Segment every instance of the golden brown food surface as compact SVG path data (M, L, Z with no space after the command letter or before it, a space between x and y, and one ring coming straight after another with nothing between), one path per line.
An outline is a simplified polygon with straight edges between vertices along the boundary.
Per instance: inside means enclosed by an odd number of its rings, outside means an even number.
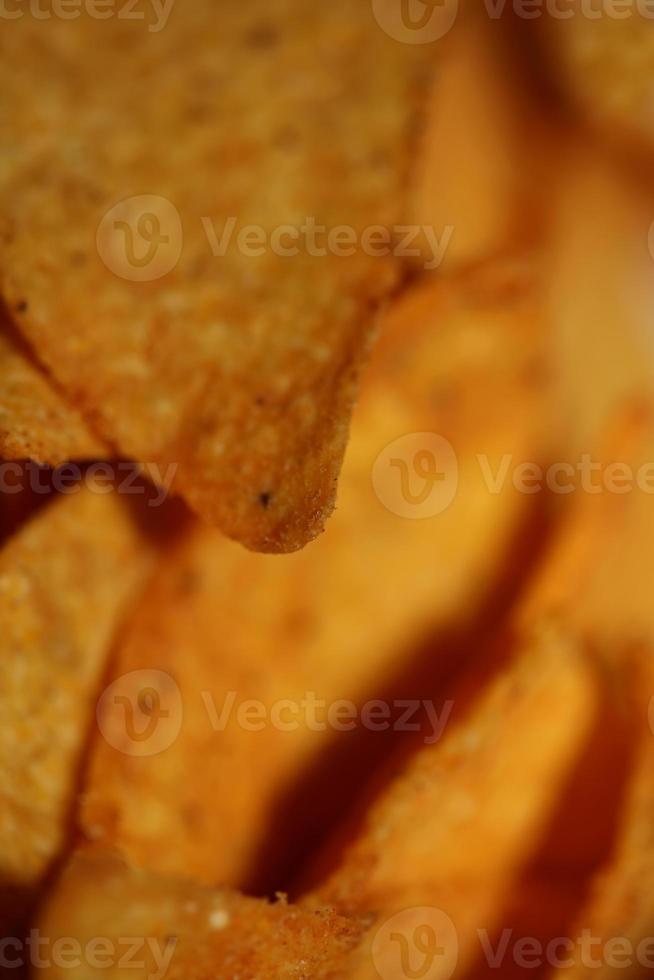
M382 921L412 908L417 928L427 909L435 908L444 921L455 923L460 977L479 954L479 930L492 930L500 923L503 906L515 886L521 867L534 849L555 808L559 794L597 720L600 707L598 684L586 653L561 630L549 623L519 644L511 661L485 689L472 676L455 696L452 718L442 743L421 749L366 811L330 878L317 889L313 901L353 913L375 910ZM375 975L368 957L360 951L352 976L363 979ZM384 933L382 961L391 963L397 954L389 935ZM430 977L449 976L449 956ZM370 948L371 934L362 949ZM546 726L549 738L541 737Z
M96 977L111 980L231 980L331 980L347 975L341 971L348 953L362 935L362 922L327 909L307 911L287 904L281 899L274 903L248 898L226 890L212 890L184 880L164 878L131 869L111 854L88 857L81 855L74 858L57 884L39 923L40 936L47 941L40 951L47 967L33 972L35 977L89 980ZM56 944L67 939L77 945L61 956L66 947ZM104 942L103 954L98 956L98 942Z
M202 516L254 550L295 551L320 532L333 506L358 372L373 325L376 306L397 284L401 265L391 242L369 245L362 236L373 226L391 231L403 219L402 202L425 73L434 52L393 41L380 27L366 3L251 0L197 1L177 4L153 23L123 19L20 17L0 39L0 137L5 150L0 166L0 274L3 297L36 356L99 433L136 460L178 465L176 486ZM335 247L327 239L335 229L342 234Z
M102 935L116 949L121 936L139 937L144 966L134 977L152 976L156 964L170 978L238 977L247 980L271 978L349 978L400 977L393 923L409 937L427 913L440 924L456 922L452 934L440 934L446 945L458 934L456 955L463 970L476 955L476 928L492 927L519 868L549 816L562 783L576 759L598 706L597 685L586 657L556 629L530 641L462 721L449 731L443 744L422 749L368 815L359 838L325 888L298 905L270 904L130 870L100 852L73 860L53 890L37 925L51 952L58 937L70 937L86 952L89 940ZM451 976L453 950L446 947L446 956L430 978ZM55 978L65 974L52 955L44 977ZM100 974L84 957L79 975L89 978ZM114 960L110 978L131 975ZM473 820L482 828L471 848L469 833ZM554 737L543 741L542 730L547 722Z
M30 361L10 333L0 328L0 458L7 460L32 459L39 463L57 465L71 459L102 458L107 452L100 439L91 432L76 409L69 405L64 397L54 389L45 376Z
M509 295L468 283L433 282L410 290L385 317L379 348L364 382L341 480L340 501L328 535L300 553L286 557L252 555L203 525L193 525L166 559L123 636L107 682L135 705L139 689L153 685L164 709L184 705L151 739L135 745L125 730L124 706L107 696L102 700L101 731L94 725L81 811L81 827L92 842L120 849L136 864L158 871L242 886L257 863L280 862L292 847L303 821L281 807L297 782L308 779L335 738L326 719L341 700L349 701L358 717L346 725L361 731L361 710L413 670L418 649L430 649L429 677L452 670L454 656L444 636L467 630L489 600L492 586L505 576L515 540L533 527L537 506L510 486L496 494L487 493L475 454L513 452L517 459L538 448L543 391L530 380L540 352L540 333L530 285L524 284ZM459 480L455 498L418 521L408 500L399 514L388 507L395 474L391 461L409 432L436 433L454 447L456 468L436 446L448 483ZM342 769L356 750L357 733L351 730L342 743ZM325 800L326 786L316 786L315 795ZM312 810L303 820L310 825L319 815ZM377 488L370 476L377 464Z
M650 152L654 146L654 117L652 113L651 78L654 67L654 14L650 4L632 0L617 4L567 0L562 6L564 17L543 19L539 29L543 30L552 73L557 83L585 118L600 129L614 148L637 145Z
M22 980L568 980L639 980L654 969L654 426L654 195L649 174L654 0L518 0L504 4L429 0L118 0L0 0L0 927L0 970ZM336 513L313 545L332 508L356 394Z
M654 738L650 719L654 720L654 702L649 703L654 689L654 654L650 646L632 652L628 662L629 677L620 677L618 683L626 689L626 701L633 732L634 743L629 759L620 761L627 770L623 794L619 802L615 843L609 858L594 876L585 901L577 913L573 936L583 936L585 930L598 939L590 957L588 947L578 946L572 959L574 964L564 975L571 980L580 980L595 977L599 980L610 980L618 973L628 978L644 976L650 972L654 947L652 940L652 925L654 921L654 830L652 819L654 804Z
M152 556L147 540L118 496L80 488L78 493L54 501L9 540L0 553L0 714L3 722L0 743L0 920L5 921L38 883L67 840L78 771L91 713L94 693L102 673L114 633L135 589L142 585Z

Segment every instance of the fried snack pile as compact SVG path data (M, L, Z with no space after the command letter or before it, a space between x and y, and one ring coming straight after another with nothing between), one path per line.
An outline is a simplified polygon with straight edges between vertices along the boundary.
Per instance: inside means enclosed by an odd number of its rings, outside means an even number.
M341 698L362 705L375 689L382 696L427 640L446 671L449 652L439 635L465 629L467 617L478 617L490 599L489 585L503 575L517 536L532 533L527 501L510 486L497 495L485 494L474 454L483 450L494 458L507 450L521 457L542 440L538 412L545 402L544 386L530 384L530 371L538 360L538 326L530 282L512 282L510 296L498 269L496 281L466 289L463 284L428 284L409 292L387 317L361 402L341 482L340 503L329 532L311 548L283 560L251 555L204 526L193 525L170 553L123 636L108 678L122 692L130 673L138 687L148 675L163 702L170 675L181 691L185 713L181 734L165 752L144 758L129 753L121 704L104 704L100 733L91 743L88 782L84 785L81 821L87 837L100 845L119 849L139 865L168 873L191 873L202 881L242 884L262 861L271 824L277 822L274 860L290 848L301 827L297 814L275 815L277 802L319 758L324 737L308 720L301 733L288 732L287 708L278 730L247 730L240 721L244 691L274 715L275 705L289 699L298 705L307 695L328 705ZM445 513L419 521L400 520L376 498L370 477L380 449L401 432L438 431L458 447L458 493ZM244 756L253 759L246 772L241 766ZM175 800L175 806L161 806L161 800Z
M519 4L495 16L469 4L179 0L128 16L60 16L60 5L27 8L0 32L3 152L0 169L0 968L28 980L576 980L645 976L654 969L654 350L651 333L654 187L643 164L652 148L645 72L654 26L638 4L621 3L625 17L596 16L599 0L571 1L523 24ZM357 241L350 253L283 248L307 221ZM392 232L384 251L360 247L372 229Z

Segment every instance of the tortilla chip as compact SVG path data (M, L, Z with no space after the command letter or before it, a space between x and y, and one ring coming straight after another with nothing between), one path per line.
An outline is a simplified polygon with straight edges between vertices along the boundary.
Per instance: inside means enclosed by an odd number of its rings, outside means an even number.
M573 933L575 965L556 974L574 980L591 976L606 980L619 974L629 978L641 977L651 970L654 953L654 892L652 885L654 878L654 703L651 699L654 688L654 656L650 648L637 653L636 664L631 664L631 708L637 731L637 748L634 764L628 780L628 790L623 801L616 843L609 860L595 877L589 897L577 916L577 930ZM587 933L595 940L594 945L585 947L578 941Z
M552 151L544 131L543 114L535 110L533 99L529 98L505 22L490 19L486 8L465 7L454 30L441 41L439 70L433 84L427 108L425 132L416 163L412 194L415 222L435 230L442 248L437 268L448 270L467 267L532 242L541 223L542 200L540 172L544 172ZM432 262L434 248L424 241L419 262Z
M521 622L530 622L539 617L553 614L560 616L604 651L613 661L621 659L626 647L654 643L654 612L651 601L651 582L654 575L654 529L651 518L654 489L654 407L646 401L626 405L617 417L603 449L588 455L595 468L592 478L593 492L586 492L580 483L566 519L516 615Z
M633 481L632 489L590 493L579 489L566 521L517 615L519 620L530 621L539 616L559 615L591 646L608 679L622 718L604 718L604 727L614 741L621 725L627 738L619 754L602 749L594 753L595 775L577 831L576 846L550 857L550 867L540 867L541 878L553 884L551 902L554 908L570 890L561 876L562 866L571 872L584 853L584 844L596 835L598 825L610 821L611 837L575 877L586 882L562 930L560 922L547 939L563 937L567 944L556 952L574 965L555 973L571 977L641 976L646 970L638 958L639 943L649 944L642 954L651 957L654 908L651 895L654 870L654 740L652 735L654 678L654 621L650 589L654 574L654 545L652 520L654 417L652 406L647 404L626 408L617 420L603 450L591 457L602 465L593 477L596 487L615 465ZM600 805L591 795L608 792L614 797ZM572 814L561 813L571 839ZM633 968L627 968L625 956L633 960Z
M555 630L538 637L480 699L471 717L459 724L442 745L423 750L367 816L363 830L332 879L315 895L295 907L268 904L165 881L109 863L100 855L75 860L53 892L38 925L42 938L72 937L83 945L100 934L111 940L128 935L154 941L159 954L177 936L167 976L171 979L205 971L219 976L268 977L376 977L389 952L379 938L387 919L414 905L413 912L439 911L456 923L461 969L473 950L478 925L490 926L514 873L545 820L598 709L596 683L586 659ZM333 904L344 910L342 918L327 909ZM468 832L472 819L478 828L473 839ZM80 975L91 978L95 974L85 965ZM63 975L51 966L47 978ZM551 738L541 737L546 724ZM116 969L104 976L123 976Z
M598 709L597 684L587 660L556 630L549 630L530 643L441 746L423 750L366 817L365 826L332 879L316 894L297 906L271 905L132 872L100 855L77 858L59 881L37 926L52 950L57 937L72 937L85 951L89 940L101 934L115 945L119 936L139 937L149 954L143 971L132 975L150 977L176 939L165 968L168 978L209 974L262 979L269 977L370 978L402 976L398 966L393 973L392 947L400 934L435 920L445 956L425 974L431 980L452 975L453 956L457 957L461 976L476 949L478 926L490 927L517 867L547 816ZM65 975L52 964L45 974L48 979ZM87 958L79 976L95 977ZM112 979L124 975L115 968L102 974ZM332 902L345 911L341 917L329 910ZM468 832L472 819L478 827L473 839ZM552 738L541 737L545 725ZM451 939L457 950L446 948Z
M532 497L517 493L510 484L493 494L486 485L475 454L486 451L494 467L505 452L521 458L539 446L542 391L534 377L533 364L538 362L539 329L528 288L509 293L498 271L496 283L429 284L417 287L391 310L358 407L341 483L340 504L327 536L303 553L283 558L250 555L201 525L194 525L166 561L124 635L101 703L82 803L81 826L90 840L122 850L134 863L165 873L189 873L208 883L251 884L251 876L280 881L270 864L283 865L299 847L309 850L335 803L330 774L323 770L331 750L337 753L340 791L356 790L361 709L369 700L402 698L403 675L415 670L418 659L431 678L455 666L462 635L469 635L505 577L522 575L513 547L518 536L525 542L540 514ZM403 455L411 474L415 450L431 451L432 439L445 480L437 484L432 515L393 492L400 476L389 460ZM136 710L142 688L154 688L167 717L140 743L127 731L126 701ZM326 723L327 708L345 699L356 708L355 732L340 735ZM292 789L304 784L313 770L323 775L296 801ZM421 433L428 442L404 445L409 433ZM147 733L149 719L140 713L133 725ZM422 490L418 472L411 479L411 493ZM317 703L315 725L305 701ZM271 720L278 705L284 704L278 725ZM446 456L448 439L458 463Z
M462 977L479 952L479 929L492 930L521 868L544 830L564 784L599 714L599 687L587 656L553 624L524 642L515 658L462 718L456 719L462 703L455 698L453 721L441 743L420 751L367 812L343 860L313 899L353 914L373 909L378 921L354 958L357 965L348 976L372 979L382 956L384 964L393 956L391 938L382 932L383 949L376 949L376 938L387 920L410 908L413 914L400 930L417 928L430 910L452 924L457 943L458 975ZM428 974L430 980L451 975L451 948Z
M543 271L546 293L545 313L550 324L557 387L552 419L565 435L565 444L578 454L596 449L624 400L644 392L654 397L653 347L649 315L654 302L654 282L648 240L654 199L603 155L596 145L563 139L559 144L557 164L553 171L549 201L551 225Z
M30 361L12 337L11 333L0 328L0 459L11 460L33 459L38 462L55 466L67 460L103 457L107 455L107 448L89 429L79 413L66 402L45 377Z
M654 70L654 37L651 8L634 0L619 5L619 13L612 14L611 4L597 4L593 16L589 16L581 0L567 0L568 13L565 18L543 17L541 27L550 61L550 69L559 87L564 89L573 104L588 121L602 130L613 148L631 143L640 148L651 150L654 145L654 123L651 110L651 92L649 81Z
M288 980L333 978L362 932L358 920L340 916L328 909L308 911L287 905L283 898L271 904L224 890L209 890L191 882L159 877L130 869L117 858L105 855L90 856L76 855L60 879L38 924L40 936L48 942L40 947L41 959L50 964L37 972L47 980L66 977L70 980L117 980L128 977L137 980L188 980L192 977L240 978L244 980ZM72 940L81 946L77 965L58 956L61 948L56 941ZM91 944L99 939L108 941L111 952L94 962L95 947Z
M199 0L174 6L167 24L117 17L100 20L84 12L76 19L21 16L0 43L0 80L4 94L0 130L8 151L0 167L0 259L2 292L21 331L68 398L119 451L145 463L179 464L177 488L203 517L256 551L293 551L318 534L332 509L359 367L368 344L376 305L396 287L402 266L392 246L366 246L363 231L400 222L412 133L434 49L395 41L381 28L368 4L280 1ZM360 243L347 258L325 245L325 232L293 232L307 222L333 230L347 225ZM36 85L48 99L33 99Z
M92 710L92 702L118 621L149 567L149 546L120 499L85 489L52 503L10 539L0 553L0 640L3 664L0 691L1 738L0 745L0 919L16 911L23 899L29 899L68 836L79 764Z
M305 974L316 978L339 976L363 978L402 975L392 972L398 934L410 941L417 927L436 924L446 953L429 971L429 980L450 975L453 954L458 958L457 975L462 975L479 954L479 927L491 937L522 866L526 863L548 823L594 729L607 719L600 685L588 658L552 623L532 637L489 689L478 692L486 674L466 683L461 699L455 698L455 725L439 745L423 749L366 815L355 840L330 880L292 912L293 922L314 911L324 924L325 904L360 919L358 928L338 926L339 936L346 936L349 953L331 940L311 943L324 960L313 961ZM155 937L162 951L166 935L181 935L184 943L171 968L228 974L251 965L250 977L292 976L301 952L275 920L270 929L268 907L252 902L236 915L234 934L205 943L205 905L197 901L184 911L179 929L168 926L168 887L158 882L140 890L141 875L128 884L108 885L98 857L94 868L82 877L82 889L72 876L72 895L66 885L56 891L40 924L41 935L73 937L82 941L106 932L97 925L106 923L109 937L132 935ZM453 936L455 951L446 946Z
M19 461L15 460L4 464L0 470L0 548L11 537L15 534L28 518L38 510L47 500L51 492L51 488L45 486L42 492L36 493L30 482L31 468L32 464L24 460Z

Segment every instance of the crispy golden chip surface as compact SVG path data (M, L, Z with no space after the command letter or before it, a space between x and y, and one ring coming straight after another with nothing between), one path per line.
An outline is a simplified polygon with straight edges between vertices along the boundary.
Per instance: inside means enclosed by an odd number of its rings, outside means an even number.
M455 697L452 719L440 744L422 748L367 811L339 866L317 892L314 900L353 913L374 909L378 914L378 924L407 908L416 912L411 929L420 927L420 913L435 907L455 928L460 976L479 953L478 929L493 930L519 870L538 841L599 710L598 685L584 652L559 628L549 623L521 643L514 658L458 721L461 702ZM359 965L351 976L373 978L375 957L369 954L373 931L354 958ZM446 977L452 962L450 954L429 973L430 978ZM392 962L392 936L384 936L383 962Z
M67 460L102 457L108 453L106 447L89 429L78 411L66 402L65 398L54 389L47 379L29 360L14 342L11 335L0 327L0 458L7 460L32 459L55 466Z
M539 331L530 291L518 289L513 297L478 285L431 283L415 287L389 311L355 418L341 482L340 502L327 535L302 553L282 558L252 555L198 522L167 558L124 635L107 684L136 707L140 690L153 685L163 709L173 712L140 743L128 735L125 702L103 697L83 793L80 825L90 840L120 849L136 864L170 874L190 873L204 881L242 885L257 862L261 865L295 847L298 830L278 813L279 801L316 765L337 732L328 720L344 698L353 707L357 720L345 720L351 729L361 727L360 712L369 700L385 696L396 675L411 668L418 649L431 645L434 670L447 669L449 650L441 634L467 628L504 575L516 537L524 534L534 500L507 485L502 492L490 493L475 455L485 451L493 462L509 451L519 459L539 445L541 393L530 371L539 353ZM445 496L435 499L432 514L394 492L401 478L393 459L403 458L416 497L426 484L414 469L414 452L435 452ZM274 855L262 852L275 827ZM147 733L148 719L138 712L136 727Z
M626 790L620 802L616 838L609 858L594 876L585 903L578 911L570 948L572 965L554 975L576 980L593 977L608 980L618 974L630 978L644 976L651 970L654 947L652 932L654 920L654 829L652 819L654 804L654 658L651 648L641 648L628 659L621 683L629 691L628 704L634 731L635 746L631 758L623 759L621 764L628 767Z
M425 69L434 52L395 41L382 30L367 3L307 4L302 0L175 4L165 24L116 18L19 17L2 36L0 56L3 97L0 130L7 152L0 165L2 291L10 311L40 359L72 401L120 451L141 461L179 464L177 487L202 516L254 550L295 550L319 533L333 505L359 367L373 323L375 307L395 286L401 264L390 245L364 244L365 230L403 221L401 204ZM340 228L341 237L335 246L325 236ZM44 98L32 97L37 83Z
M362 935L359 920L342 916L327 908L309 912L279 900L274 903L248 898L226 890L209 890L189 881L161 877L130 869L116 857L101 855L88 857L82 854L72 860L54 889L38 925L46 944L41 947L42 959L48 959L49 966L35 973L51 980L67 977L76 980L132 978L136 980L203 980L207 978L230 980L319 980L346 976L341 971L348 952ZM76 965L57 960L57 941L67 939L77 943L80 952ZM98 936L106 941L103 959L94 960ZM128 958L131 936L133 956Z
M29 894L57 855L70 829L71 809L77 787L77 769L91 716L93 699L119 619L148 569L150 549L123 502L114 495L99 494L86 489L53 502L9 540L0 553L0 679L0 916L13 910L22 894Z
M595 469L591 487L579 486L566 518L517 615L524 621L545 614L561 616L588 643L610 684L615 718L603 720L608 737L597 757L593 786L586 787L587 807L575 831L573 814L565 809L567 839L576 843L574 850L550 854L550 866L539 868L552 885L552 906L565 902L567 888L560 869L572 874L577 863L588 881L561 930L561 920L548 938L559 937L562 960L570 961L566 970L552 970L551 976L611 978L619 973L629 978L644 975L649 964L639 957L651 957L651 932L654 913L651 884L654 867L653 807L654 803L654 663L651 644L654 639L651 594L653 563L651 469L654 429L651 403L646 399L627 403L618 411L603 443L592 455ZM603 812L594 810L592 798L603 794L602 783L612 788L612 799L604 799ZM600 844L604 833L603 851L593 853L593 836ZM613 473L618 481L615 486L609 481Z
M544 18L538 28L543 31L552 74L558 85L564 88L571 101L592 124L600 127L613 146L621 144L623 148L635 142L650 151L654 145L654 123L651 110L651 92L649 82L654 66L654 21L650 5L631 0L619 5L619 12L612 12L611 4L584 5L583 0L566 0L564 17Z
M461 970L473 955L477 927L491 928L517 865L543 822L596 709L595 683L584 659L557 633L536 641L484 696L474 713L448 740L448 744L423 750L368 817L365 831L325 889L327 905L321 893L296 906L274 905L161 879L108 860L99 853L73 861L54 890L39 923L40 934L52 943L61 936L75 939L85 950L90 939L101 935L114 941L127 935L141 937L143 950L149 939L146 971L170 950L167 977L237 976L259 980L269 977L370 977L402 975L392 971L393 919L400 912L399 929L420 927L420 914L436 913L457 924ZM485 829L471 849L468 828L473 818ZM447 976L452 960L449 948L441 972L431 970L429 977ZM551 740L542 740L542 727L547 722L554 732ZM61 967L51 965L46 977L62 976ZM329 910L332 903L347 910L340 916ZM110 977L123 976L114 964ZM440 932L442 942L452 938ZM86 967L84 977L95 975Z

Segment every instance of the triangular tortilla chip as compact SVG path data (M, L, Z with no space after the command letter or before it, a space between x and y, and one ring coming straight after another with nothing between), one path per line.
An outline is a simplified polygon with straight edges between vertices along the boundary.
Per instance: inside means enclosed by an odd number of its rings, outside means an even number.
M507 453L520 460L539 449L542 394L531 369L539 354L539 331L530 288L515 290L511 297L471 282L448 284L435 281L414 288L390 310L358 405L341 482L340 503L327 534L311 548L283 559L249 554L211 529L196 523L168 557L122 639L106 688L136 706L139 689L154 686L168 715L142 742L133 742L126 731L125 702L102 696L81 810L81 825L90 840L122 850L131 861L156 871L243 886L253 873L276 879L268 864L284 864L302 836L320 836L320 820L291 803L292 789L319 767L328 746L341 745L341 793L357 732L341 735L328 720L340 702L349 701L357 717L346 725L362 733L361 711L365 703L388 694L400 699L395 678L419 666L431 675L456 668L453 637L469 631L506 581L516 539L527 540L541 514L532 496L519 494L509 482L496 494L489 490L476 454L486 452L493 463ZM431 514L394 493L401 475L392 460L403 457L416 495L426 486L435 505ZM435 465L445 478L431 485L421 479L412 454L435 451ZM183 724L177 726L173 707L183 703ZM147 718L139 714L136 726L147 733ZM395 706L392 721L399 721L404 708ZM415 444L405 438L411 433L422 433ZM265 851L275 827L275 845Z
M430 45L415 47L390 38L367 3L249 0L198 0L174 5L166 24L128 17L98 18L87 11L72 19L25 12L0 39L1 135L6 152L0 165L0 278L7 306L38 358L102 435L137 461L178 464L177 487L202 516L254 550L294 551L320 532L333 505L359 367L368 344L377 304L395 288L402 267L393 246L363 236L406 220L402 205L418 107L424 96L424 76L435 55ZM341 234L337 244L325 241L329 231Z

